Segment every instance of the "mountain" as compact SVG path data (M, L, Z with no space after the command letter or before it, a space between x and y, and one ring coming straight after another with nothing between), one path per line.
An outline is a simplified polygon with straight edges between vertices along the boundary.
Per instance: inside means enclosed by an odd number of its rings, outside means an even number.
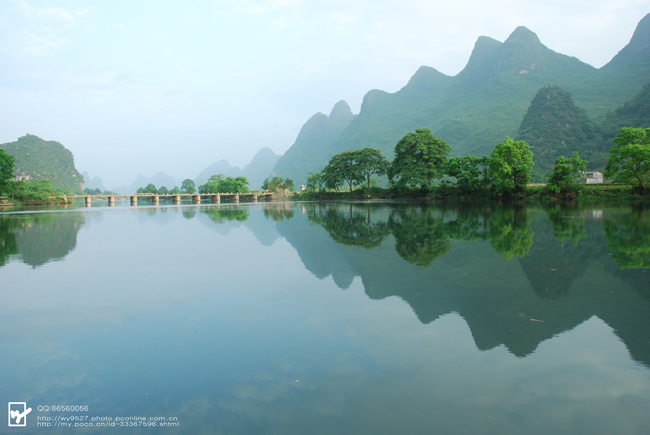
M614 138L621 127L628 126L638 128L647 128L650 124L650 82L636 95L622 106L607 115L603 126L606 137L610 138L609 142L611 146L611 138Z
M222 159L204 169L194 180L197 187L202 184L205 184L212 175L222 174L227 177L236 177L240 175L241 171L239 167L233 167L229 164L227 160Z
M650 365L650 351L647 345L650 301L647 297L647 281L641 269L636 273L614 267L610 249L603 230L602 216L587 220L580 210L565 209L556 211L509 209L497 207L465 208L420 206L392 208L379 204L308 204L288 222L279 219L275 224L276 229L294 249L307 269L319 279L331 278L340 289L347 289L358 276L365 292L372 299L398 297L407 303L419 321L427 324L449 313L456 313L465 319L478 349L485 350L503 346L520 358L534 352L541 343L596 316L611 326L628 348L632 357L641 364ZM527 240L527 248L509 259L507 252L522 240ZM615 226L621 229L622 221L609 210L605 212L605 220L617 218ZM570 232L575 241L565 238Z
M648 81L648 75L647 73L650 68L650 14L647 14L639 23L629 44L624 47L609 63L602 67L602 72L613 80L612 86L617 86L617 84L632 81L636 82L640 81L644 83Z
M279 176L293 179L296 185L304 182L310 171L320 171L328 162L331 156L336 153L331 151L336 149L336 143L342 133L356 117L352 112L346 101L339 101L333 108L329 116L319 112L311 117L302 128L297 137L295 142L277 162L273 171Z
M341 129L332 128L329 118L319 112L306 122L293 145L277 163L275 170L278 174L290 174L298 184L303 182L310 172L322 169L332 155L345 150L369 147L380 149L387 158L392 159L394 146L404 135L418 128L428 128L437 136L448 142L452 149L452 155L486 155L506 136L515 137L523 118L540 88L552 83L569 92L578 107L585 111L586 116L598 125L606 115L630 100L648 83L650 75L650 14L639 23L629 44L603 68L597 69L575 58L558 53L543 45L535 33L525 27L517 27L503 43L484 36L478 38L467 64L463 70L455 76L448 76L430 67L422 66L403 88L393 94L378 90L371 90L365 96L359 114L354 117L348 116L348 123Z
M605 166L612 143L620 128L626 126L646 129L650 122L650 84L646 84L640 92L622 106L607 114L604 120L597 124L591 121L585 111L574 104L571 94L556 85L548 85L542 88L535 97L523 119L517 134L517 139L524 140L529 144L534 155L533 181L545 181L544 175L552 169L556 158L562 155L568 157L577 151L582 159L587 160L587 169L592 170L602 170Z
M103 184L103 182L101 178L97 177L91 177L89 173L85 171L82 174L84 182L84 188L93 189L100 189L101 191L105 191L106 189Z
M204 169L194 180L197 187L206 183L212 175L222 174L227 177L234 177L243 176L247 178L249 182L249 188L253 190L259 189L265 178L272 174L274 167L280 156L267 147L259 150L250 162L242 170L238 167L233 167L224 159L220 160Z
M34 135L28 134L13 142L0 144L0 148L15 157L14 168L14 174L18 178L38 180L43 179L49 179L53 187L67 189L71 192L80 192L83 188L83 177L75 167L73 154L60 143L55 141L46 141Z
M281 157L269 148L265 147L258 151L249 164L246 165L242 170L242 175L248 179L250 189L255 190L260 189L265 179L271 175L276 164Z
M589 118L584 110L577 107L574 103L571 94L557 85L547 85L538 91L523 119L517 134L517 139L526 141L534 154L533 181L544 181L544 175L551 170L557 157L562 156L571 156L576 150L582 158L588 160L590 168L599 168L605 165L609 147L597 146L603 143L599 128Z
M162 172L159 172L154 175L149 177L140 174L134 182L128 186L121 186L110 189L117 193L122 193L127 194L136 192L138 188L145 187L149 184L154 184L156 188L165 187L170 190L176 186L180 187L180 183L177 179Z

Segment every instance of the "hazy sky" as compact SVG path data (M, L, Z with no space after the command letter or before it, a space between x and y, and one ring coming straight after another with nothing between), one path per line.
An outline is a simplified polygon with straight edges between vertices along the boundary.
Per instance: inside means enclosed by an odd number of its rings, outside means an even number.
M344 98L357 114L366 91L373 89L397 92L421 65L431 66L448 75L455 75L465 66L477 37L484 35L502 41L520 24L535 32L545 46L600 68L628 43L638 22L650 11L650 0L455 0L212 0L175 1L101 0L0 0L0 143L13 141L27 133L62 143L74 153L77 169L102 178L106 187L132 183L138 174L149 176L161 170L180 179L193 178L208 165L225 158L233 165L244 166L265 145L281 155L292 145L303 123L316 112L328 113L336 102Z

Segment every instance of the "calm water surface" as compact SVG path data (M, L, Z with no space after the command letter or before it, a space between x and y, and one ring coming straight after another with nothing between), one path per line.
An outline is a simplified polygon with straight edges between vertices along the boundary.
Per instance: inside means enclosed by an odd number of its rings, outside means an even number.
M23 429L0 424L0 433L204 434L469 434L648 434L650 428L650 212L642 206L541 207L527 208L370 204L270 204L99 208L0 214L0 403L25 402L32 410ZM68 429L38 426L39 418L57 416L83 419L128 417L159 418L178 423L177 427L93 427ZM55 405L87 406L88 411L53 411Z

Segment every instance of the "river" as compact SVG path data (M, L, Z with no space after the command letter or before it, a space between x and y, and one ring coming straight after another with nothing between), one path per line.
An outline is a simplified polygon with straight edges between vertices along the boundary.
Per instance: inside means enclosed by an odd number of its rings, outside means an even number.
M613 205L512 207L394 203L292 203L74 208L0 213L0 396L13 410L27 412L22 428L0 426L0 433L239 434L520 434L646 434L650 432L650 214L644 206Z

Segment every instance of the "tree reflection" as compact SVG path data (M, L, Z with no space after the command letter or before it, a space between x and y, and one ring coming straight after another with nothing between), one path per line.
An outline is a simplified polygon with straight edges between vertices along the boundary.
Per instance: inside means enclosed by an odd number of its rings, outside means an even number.
M346 245L367 248L374 248L380 246L384 239L389 235L390 231L386 222L376 220L371 217L371 209L368 207L359 207L352 204L335 204L325 208L309 209L308 214L309 220L322 226L329 234L335 242Z
M264 217L268 219L271 218L275 222L293 219L295 211L293 207L288 204L281 205L276 205L269 207L264 207Z
M432 207L413 207L404 209L397 209L392 212L389 219L389 227L396 241L396 250L400 257L412 264L423 267L428 267L436 259L443 256L449 251L451 244L445 227L445 223L442 217L434 215Z
M607 216L603 223L609 249L612 251L612 257L616 262L617 266L621 268L650 268L650 217L647 212L645 205L637 205L626 213L614 213Z
M627 346L635 360L648 366L650 359L648 345L648 303L650 295L643 269L632 270L615 268L608 253L600 219L586 219L584 210L574 207L545 209L490 205L486 206L438 204L416 205L400 203L366 208L358 204L309 204L304 206L310 221L298 215L295 224L278 226L281 233L297 251L306 268L321 279L330 275L340 289L347 288L355 277L359 277L366 293L372 299L383 299L395 296L406 302L421 323L429 323L449 313L456 313L466 320L478 349L486 350L504 345L514 356L525 357L535 351L541 343L596 316L612 327ZM342 245L357 240L348 227L362 215L375 226L387 221L390 237L373 242L370 250L353 249ZM327 227L327 231L313 231L313 222ZM576 222L551 224L555 217ZM620 224L613 218L609 225Z
M530 220L528 216L527 209L522 207L500 207L494 209L494 213L491 216L488 225L488 231L492 247L507 260L509 260L516 256L520 258L526 256L532 246L533 232L530 226Z
M192 219L195 217L196 213L196 209L194 208L184 208L182 212L182 216L186 219Z
M575 246L579 240L586 236L586 232L585 219L578 215L578 209L574 206L570 206L566 204L555 204L545 208L553 228L555 238L561 241L571 240Z
M18 247L15 233L14 231L17 225L17 220L13 218L7 218L0 215L0 267L4 266L7 262L10 256L18 254Z
M235 220L239 222L243 222L247 220L249 216L249 212L247 208L234 208L219 207L215 208L211 208L206 210L201 210L215 223L223 223Z
M462 240L466 241L485 240L489 239L489 223L492 208L483 208L472 206L465 206L457 209L455 219L446 223L445 228L450 238L454 240Z
M13 254L19 254L23 262L33 267L39 267L49 262L61 259L74 250L76 246L78 232L84 222L83 214L77 213L63 213L57 214L42 213L27 215L0 217L0 266L5 265L9 256Z
M389 234L394 235L397 253L407 262L423 267L428 267L437 259L445 255L451 249L451 240L490 240L493 248L507 260L517 257L524 257L532 246L533 234L526 209L522 207L466 207L447 209L427 205L421 206L409 206L391 209L387 222L372 214L371 208L354 204L330 204L326 206L309 208L308 213L309 220L324 227L334 241L340 244L370 248L378 248Z

